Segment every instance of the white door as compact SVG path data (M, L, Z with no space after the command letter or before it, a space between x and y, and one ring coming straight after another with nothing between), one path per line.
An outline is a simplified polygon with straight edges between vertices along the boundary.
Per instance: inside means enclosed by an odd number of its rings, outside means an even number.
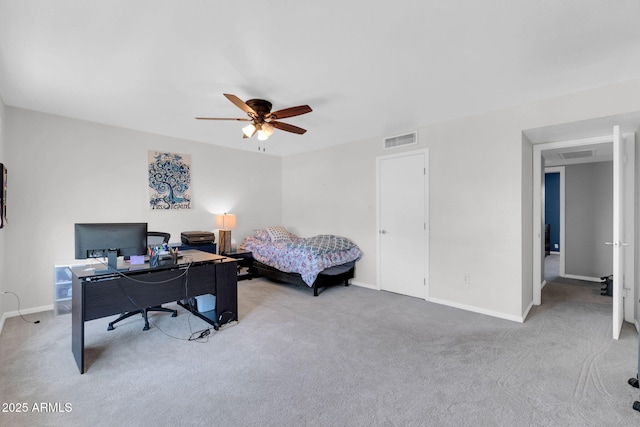
M613 247L613 338L618 339L620 334L624 318L624 292L626 275L625 262L625 254L628 243L625 237L625 217L627 211L625 205L633 202L633 198L627 200L626 186L633 185L633 181L628 182L627 177L627 162L626 153L627 149L624 137L621 135L619 126L614 126L613 133L613 154L614 158L613 165L613 242L606 242Z
M403 153L398 155L377 158L378 186L378 277L380 289L420 298L428 298L427 285L427 238L428 234L427 217L427 196L428 182L427 178L428 152L424 151Z

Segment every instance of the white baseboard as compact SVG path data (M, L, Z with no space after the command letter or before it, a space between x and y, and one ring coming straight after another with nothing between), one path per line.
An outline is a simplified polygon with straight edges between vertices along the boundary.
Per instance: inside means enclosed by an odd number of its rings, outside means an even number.
M350 285L354 285L370 289L377 290L378 290L378 288L372 285L362 282L351 280L349 282Z
M426 301L448 306L464 310L499 318L516 322L523 323L526 316L533 305L532 302L529 307L528 307L524 316L512 316L504 313L488 310L473 306L451 302L451 301L434 298L427 298ZM374 290L380 290L375 286L365 283L351 280L350 284Z
M437 298L428 298L427 301L460 309L477 313L494 317L517 322L523 323L526 316L517 316L509 315L504 313L498 312L464 304L457 303Z
M5 321L8 318L20 316L20 314L25 315L37 313L47 311L51 311L54 309L53 304L44 306L25 309L21 309L19 313L18 311L5 312L0 319L0 333L2 333Z
M527 318L530 311L533 307L534 306L533 301L531 301L528 306L524 313L523 314L521 323L523 323L526 318Z
M598 277L598 278L593 277L576 275L568 274L563 274L565 275L561 275L561 277L571 279L581 280L586 281L599 282L603 281Z

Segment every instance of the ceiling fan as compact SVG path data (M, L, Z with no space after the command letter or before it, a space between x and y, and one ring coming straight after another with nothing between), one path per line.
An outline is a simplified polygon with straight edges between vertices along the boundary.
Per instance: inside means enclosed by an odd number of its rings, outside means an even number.
M277 129L298 134L304 134L306 130L296 126L281 122L278 120L308 113L312 111L311 107L304 105L282 109L271 113L272 104L268 101L260 99L250 99L245 102L236 96L231 94L224 94L225 97L247 114L250 118L219 118L195 117L199 120L224 120L247 121L251 123L243 128L243 138L250 138L257 133L259 140L263 141L273 134L275 128Z

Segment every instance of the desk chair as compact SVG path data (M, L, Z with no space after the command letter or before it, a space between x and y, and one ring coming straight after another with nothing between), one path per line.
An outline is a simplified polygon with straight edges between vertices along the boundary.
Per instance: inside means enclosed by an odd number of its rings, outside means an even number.
M150 311L167 312L173 313L172 317L177 317L177 310L168 309L161 306L153 306L131 312L123 313L119 318L114 321L109 323L108 330L114 330L114 324L120 321L137 314L140 313L144 319L145 325L143 331L150 330L147 313ZM147 234L147 246L151 247L160 246L166 243L168 244L170 239L170 233L158 232L153 232L149 231Z

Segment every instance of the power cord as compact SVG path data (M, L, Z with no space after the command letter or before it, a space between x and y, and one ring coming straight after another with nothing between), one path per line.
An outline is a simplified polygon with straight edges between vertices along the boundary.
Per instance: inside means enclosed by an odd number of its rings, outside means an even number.
M192 333L188 340L189 341L203 342L207 342L209 337L211 333L211 328L207 328L207 329L197 332Z
M20 300L19 296L15 293L10 291L0 291L0 294L11 294L16 297L18 303L18 307L17 312L24 322L36 324L40 324L40 320L32 321L25 319L23 315L21 314L20 309Z
M196 332L192 332L188 338L183 338L172 335L166 332L156 324L149 320L149 323L167 337L181 341L186 341L207 342L202 339L208 338L211 334L211 328Z
M188 341L192 341L200 343L204 343L208 342L208 338L211 336L213 327L210 327L200 331L193 332L191 321L192 317L194 317L194 313L189 313L188 322L191 333L190 338L189 336Z
M179 275L175 277L159 281L154 281L152 282L148 281L138 280L131 276L125 274L121 271L110 268L107 263L98 258L95 258L99 264L103 265L109 273L120 276L127 280L134 282L145 284L160 284L167 283L182 277L188 278L189 269L193 263L192 261L188 261L187 263L178 265L178 268L185 271ZM185 279L185 288L187 285ZM135 270L128 270L131 271L137 271Z
M137 280L117 270L109 269L107 264L98 259L98 262L104 265L112 272L130 281L146 284L152 283L157 284L166 283L184 277L185 294L188 294L188 288L189 270L192 264L192 261L182 265L179 267L185 271L178 276L161 281L148 282L146 281ZM201 343L206 343L211 335L211 330L216 328L209 328L195 332L192 331L190 322L191 316L188 319L191 335L187 339L174 336L164 331L153 322L149 321L150 324L156 328L162 333L168 337L179 340L186 341L193 341ZM139 307L132 297L128 295L123 287L122 283L119 283L120 287L124 294L132 303L135 307Z
M187 319L191 333L189 337L185 338L177 337L166 332L156 324L149 319L149 323L155 328L158 329L161 333L170 338L182 341L192 341L202 343L208 342L208 338L212 335L212 331L213 327L208 328L200 331L194 332L193 331L191 323L191 319L194 315L191 313L189 313L189 317Z

